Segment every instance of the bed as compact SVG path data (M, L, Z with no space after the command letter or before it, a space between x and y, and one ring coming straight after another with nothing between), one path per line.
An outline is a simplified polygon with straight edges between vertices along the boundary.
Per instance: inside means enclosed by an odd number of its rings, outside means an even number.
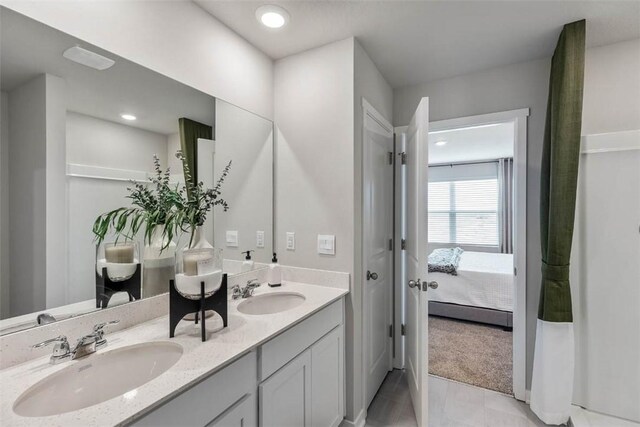
M439 285L437 289L430 289L428 293L429 305L429 314L503 326L508 329L512 328L514 291L513 254L488 253L464 251L461 256L456 276L448 274L436 272L429 273L429 281L437 281Z

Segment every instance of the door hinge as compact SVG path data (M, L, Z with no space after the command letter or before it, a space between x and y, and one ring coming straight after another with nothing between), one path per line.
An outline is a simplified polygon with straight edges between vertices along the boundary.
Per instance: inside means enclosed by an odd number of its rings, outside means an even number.
M388 161L389 165L393 165L393 152L388 152Z
M392 251L393 249L393 239L389 239L389 251Z
M514 267L514 276L517 276L517 269L518 268Z
M401 242L401 250L406 250L406 248L407 244L406 239L402 239Z
M407 325L403 324L401 326L401 334L402 336L406 335L406 326Z
M389 337L393 338L393 325L389 325Z
M400 152L399 155L401 160L401 164L403 164L403 165L407 163L407 156L406 152Z

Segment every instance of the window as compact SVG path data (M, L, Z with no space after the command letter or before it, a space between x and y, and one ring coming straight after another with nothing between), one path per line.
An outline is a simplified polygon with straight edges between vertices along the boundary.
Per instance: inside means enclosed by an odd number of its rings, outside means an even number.
M493 178L456 180L429 182L428 187L429 235L429 242L466 245L499 246L499 233L498 218L499 200L498 181L497 177Z

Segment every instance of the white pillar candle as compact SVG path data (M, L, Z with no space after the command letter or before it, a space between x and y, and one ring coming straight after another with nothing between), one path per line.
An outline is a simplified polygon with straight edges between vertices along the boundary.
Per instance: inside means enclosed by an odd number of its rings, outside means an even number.
M186 276L193 276L207 274L211 273L214 268L214 258L210 251L204 250L202 251L196 250L194 251L185 251L183 255L183 274Z
M111 263L134 263L134 245L132 244L122 243L124 244L116 244L112 246L105 246L105 254L106 262Z

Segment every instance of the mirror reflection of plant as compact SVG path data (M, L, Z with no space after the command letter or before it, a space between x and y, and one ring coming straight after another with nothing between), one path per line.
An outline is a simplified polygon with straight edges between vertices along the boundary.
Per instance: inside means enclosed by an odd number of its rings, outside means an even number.
M221 189L223 184L231 169L232 161L227 164L218 180L213 188L207 189L202 181L195 183L193 179L184 154L179 150L175 156L182 161L184 168L185 182L184 191L180 193L182 195L186 192L187 197L182 202L176 211L176 215L183 224L182 230L186 232L190 232L189 247L193 246L193 242L197 228L203 226L206 221L207 216L214 206L221 206L225 212L229 210L229 205L222 197Z
M184 198L182 189L170 185L170 167L163 171L160 166L159 158L155 154L153 158L155 174L149 178L149 183L131 181L134 187L128 187L129 194L125 197L131 199L133 207L126 208L122 207L100 215L94 223L93 230L97 244L102 243L110 231L114 234L117 242L121 237L127 240L133 240L144 224L144 242L150 244L154 233L157 227L161 227L164 245L161 249L166 249L182 225L171 222L176 219L172 213L175 209L175 205Z
M232 162L228 163L214 187L206 190L202 181L194 184L189 167L182 152L178 151L175 156L184 164L185 184L180 188L178 184L170 186L170 168L162 171L158 157L154 155L154 174L147 183L132 181L133 187L127 187L129 193L126 197L132 201L133 207L122 207L100 215L94 223L93 230L97 243L101 244L109 232L113 233L117 242L121 238L132 241L144 225L144 242L150 244L156 228L161 226L163 241L161 251L166 249L174 238L184 232L190 233L189 247L192 246L197 228L204 225L208 214L214 206L221 206L225 212L229 209L228 203L221 197L222 184L229 173ZM152 183L152 190L148 187Z

